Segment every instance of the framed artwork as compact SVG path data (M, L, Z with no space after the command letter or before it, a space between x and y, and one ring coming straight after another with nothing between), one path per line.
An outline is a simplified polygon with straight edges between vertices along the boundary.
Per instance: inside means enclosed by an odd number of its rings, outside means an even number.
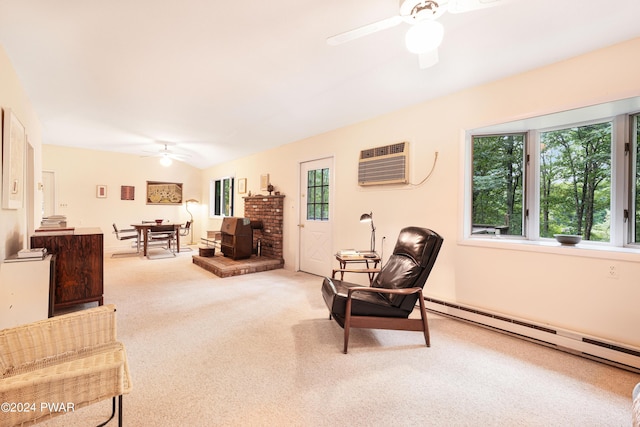
M267 188L270 182L269 175L270 174L262 174L260 178L260 189L263 190L267 190Z
M107 186L105 185L97 185L96 188L96 197L99 198L107 198Z
M3 124L2 153L2 165L3 169L2 178L2 209L17 209L22 208L24 196L26 131L24 127L10 109L4 109Z
M183 184L181 183L151 181L147 181L147 187L146 204L161 205L178 205L183 203Z
M135 186L121 186L121 200L134 200L135 198Z
M242 178L238 180L238 193L241 194L245 194L246 192L247 179L246 178Z

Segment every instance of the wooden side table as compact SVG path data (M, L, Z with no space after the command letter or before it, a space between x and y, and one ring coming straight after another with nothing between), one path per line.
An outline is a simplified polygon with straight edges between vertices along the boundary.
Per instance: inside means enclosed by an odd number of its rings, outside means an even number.
M367 274L371 285L377 273L380 271L379 264L381 260L380 256L375 252L365 251L350 251L346 253L339 252L335 254L336 260L339 262L340 268L332 270L332 278L335 278L335 273L340 272L340 280L344 279L344 273L363 273ZM354 268L347 268L351 264L355 264Z

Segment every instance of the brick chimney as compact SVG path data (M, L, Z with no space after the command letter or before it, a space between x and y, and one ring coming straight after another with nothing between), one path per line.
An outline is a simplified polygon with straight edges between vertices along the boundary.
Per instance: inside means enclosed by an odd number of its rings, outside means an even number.
M283 259L283 223L284 195L271 195L269 196L256 196L244 197L244 217L256 222L258 221L262 223L262 228L254 228L253 233L253 247L256 248L258 240L260 240L261 250L261 255L265 257L277 259Z

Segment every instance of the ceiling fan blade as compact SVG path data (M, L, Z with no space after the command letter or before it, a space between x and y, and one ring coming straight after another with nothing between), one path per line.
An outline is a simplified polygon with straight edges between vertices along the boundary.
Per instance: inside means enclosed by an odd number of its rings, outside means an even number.
M447 6L448 12L453 13L462 13L496 6L507 3L510 0L450 0Z
M422 70L430 67L434 65L439 61L438 50L436 49L431 51L420 54L418 58L419 62L419 66Z
M376 22L339 34L332 36L327 39L327 45L335 46L373 33L396 26L405 20L400 14L392 17Z

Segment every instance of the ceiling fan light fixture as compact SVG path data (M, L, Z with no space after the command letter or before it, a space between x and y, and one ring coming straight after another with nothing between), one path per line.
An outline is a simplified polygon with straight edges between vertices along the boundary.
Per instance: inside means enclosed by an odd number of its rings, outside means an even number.
M172 162L172 159L167 155L165 154L164 153L160 159L160 164L165 167L167 167L171 166Z
M420 54L436 50L442 42L444 35L444 26L437 21L433 21L429 20L415 24L407 32L405 38L405 43L407 48L411 53Z

